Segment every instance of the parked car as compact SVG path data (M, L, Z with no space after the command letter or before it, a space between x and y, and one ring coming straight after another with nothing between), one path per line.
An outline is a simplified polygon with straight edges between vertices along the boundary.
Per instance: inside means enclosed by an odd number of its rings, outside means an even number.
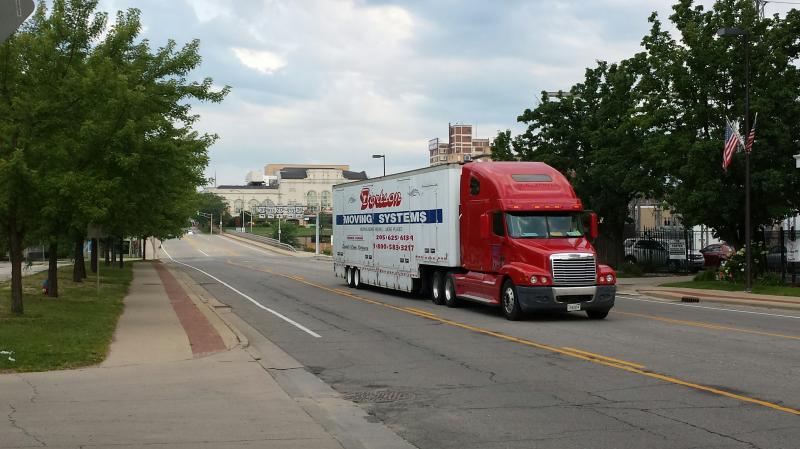
M705 265L705 260L704 256L701 252L696 250L692 250L689 254L689 258L688 265L690 270L695 272L701 270Z
M710 244L700 250L704 258L704 266L709 267L715 267L720 265L724 261L728 259L735 251L732 247L724 243Z
M651 264L656 267L663 267L668 265L670 255L668 249L659 241L651 239L626 239L625 244L625 262L632 263L644 263Z
M786 258L786 249L781 247L780 245L776 245L771 247L768 251L766 255L766 266L765 268L769 271L779 272L783 270L785 258Z

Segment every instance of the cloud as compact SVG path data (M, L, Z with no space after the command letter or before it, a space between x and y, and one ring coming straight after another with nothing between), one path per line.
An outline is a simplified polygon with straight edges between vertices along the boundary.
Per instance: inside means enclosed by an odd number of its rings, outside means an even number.
M535 106L540 90L566 90L583 78L586 67L594 66L597 60L617 61L640 51L640 39L650 30L646 19L654 9L666 24L673 0L508 0L501 2L470 2L450 0L253 0L229 2L206 0L100 0L106 10L135 6L141 9L147 37L155 48L171 38L183 44L199 37L203 62L193 77L212 76L216 85L232 85L233 91L222 104L195 104L201 131L216 133L221 137L211 150L210 176L216 169L220 183L241 183L247 171L278 162L344 163L373 175L381 173L381 161L370 158L373 153L386 153L389 173L428 165L427 140L435 137L446 138L448 121L476 124L476 137L491 137L503 129L522 130L515 118L526 108Z
M269 51L263 50L254 50L242 48L231 48L234 54L244 66L265 74L271 74L287 65L286 61L279 56Z

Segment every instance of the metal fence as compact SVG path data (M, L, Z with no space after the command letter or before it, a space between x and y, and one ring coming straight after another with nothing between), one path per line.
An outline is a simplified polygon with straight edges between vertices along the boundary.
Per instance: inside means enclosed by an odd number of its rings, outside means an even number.
M655 228L638 231L626 230L622 251L618 247L618 243L600 239L595 244L600 262L617 267L625 263L635 263L647 272L666 272L685 274L717 266L721 258L708 251L710 246L722 243L710 237L708 232L695 231L676 228ZM759 230L752 235L752 256L758 266L757 273L774 273L780 275L783 281L797 283L800 260L800 232L780 229L776 230ZM740 249L727 245L734 250Z

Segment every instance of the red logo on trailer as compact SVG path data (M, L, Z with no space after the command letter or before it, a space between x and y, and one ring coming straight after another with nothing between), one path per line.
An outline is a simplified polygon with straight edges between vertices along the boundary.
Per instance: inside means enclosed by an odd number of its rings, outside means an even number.
M401 192L396 192L387 194L382 191L376 194L371 194L370 187L364 187L361 191L360 197L361 203L361 210L377 208L395 207L400 205L402 200Z

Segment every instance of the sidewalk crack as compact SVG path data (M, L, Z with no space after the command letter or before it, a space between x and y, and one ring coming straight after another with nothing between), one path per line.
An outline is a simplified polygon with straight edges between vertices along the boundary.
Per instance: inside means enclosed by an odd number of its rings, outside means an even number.
M43 447L47 447L47 444L36 436L32 434L26 429L20 425L14 416L17 412L17 408L10 404L7 406L12 410L8 413L7 418L12 428L16 429L23 433L26 436L36 441L39 445Z
M30 403L35 403L37 398L39 394L37 387L25 377L21 375L18 376L31 388L32 392L32 394L30 398Z

